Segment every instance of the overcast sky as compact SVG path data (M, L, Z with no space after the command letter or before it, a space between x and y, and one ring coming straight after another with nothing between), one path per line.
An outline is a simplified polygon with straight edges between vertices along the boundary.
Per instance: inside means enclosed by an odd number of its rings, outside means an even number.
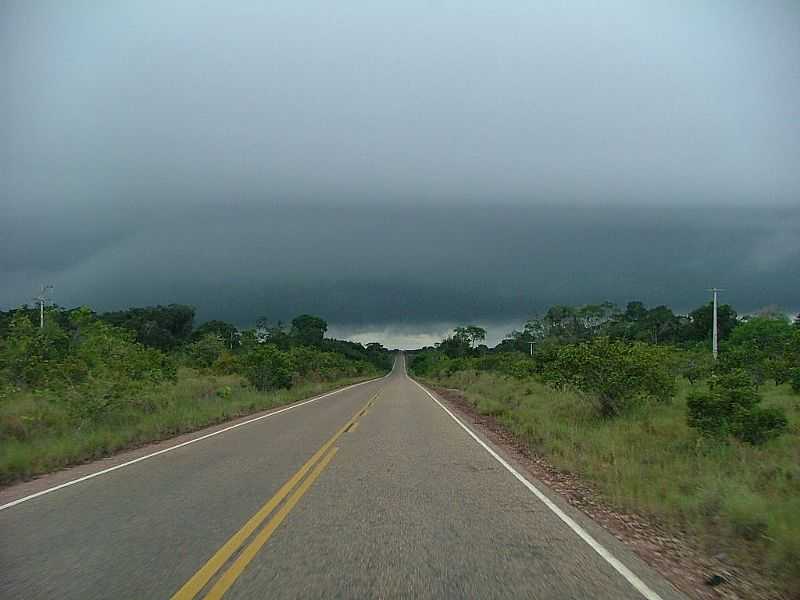
M220 318L248 326L261 314L277 320L310 311L326 317L338 335L410 345L437 338L451 325L470 321L491 325L493 336L551 303L641 300L686 311L706 301L704 289L716 284L742 313L772 303L793 311L800 308L800 2L782 2L401 2L36 2L4 0L0 6L0 309L29 301L42 282L55 284L54 299L61 305L89 304L99 310L176 301L197 306L199 319Z

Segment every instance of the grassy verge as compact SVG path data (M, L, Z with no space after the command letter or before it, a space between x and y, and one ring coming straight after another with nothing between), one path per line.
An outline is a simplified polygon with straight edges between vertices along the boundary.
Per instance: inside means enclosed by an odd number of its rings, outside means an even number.
M479 412L491 415L538 454L546 457L554 466L578 474L614 506L657 517L661 522L672 523L691 532L713 553L725 552L748 564L769 570L786 586L800 586L800 398L790 392L788 386L763 386L764 404L784 406L791 426L788 433L762 446L755 447L733 441L724 445L700 438L686 426L686 394L691 388L686 381L680 383L678 396L669 404L642 404L613 419L600 418L590 399L575 393L556 391L531 379L517 380L493 374L462 371L427 383L462 390L466 398Z
M160 440L251 413L283 405L339 387L372 378L368 377L342 379L328 382L302 383L291 388L267 392L257 392L236 375L225 376L205 375L190 369L180 369L177 383L161 385L142 396L136 404L111 413L100 422L76 424L68 418L63 403L45 393L22 392L3 399L0 412L0 484L8 484L71 465L106 456L118 451L145 443Z

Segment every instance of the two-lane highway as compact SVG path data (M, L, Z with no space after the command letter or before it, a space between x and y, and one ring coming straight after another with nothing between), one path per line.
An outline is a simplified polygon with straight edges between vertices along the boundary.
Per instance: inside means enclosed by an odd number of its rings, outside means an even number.
M524 475L406 374L402 355L389 377L365 383L0 510L0 597L5 598L288 598L486 598L498 597L541 598L677 599L683 597L610 536Z

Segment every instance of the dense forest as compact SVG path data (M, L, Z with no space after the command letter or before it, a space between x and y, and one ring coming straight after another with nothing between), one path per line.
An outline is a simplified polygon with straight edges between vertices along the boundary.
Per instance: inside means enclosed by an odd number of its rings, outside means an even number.
M391 368L391 353L377 343L364 345L325 337L327 322L318 316L303 314L286 325L259 319L255 327L241 330L232 324L214 320L194 326L195 309L184 305L166 305L97 314L85 307L72 309L53 307L46 309L41 327L39 308L24 307L0 313L0 435L4 440L0 454L0 483L107 453L126 446L200 427L226 418L283 403L335 386L383 374Z

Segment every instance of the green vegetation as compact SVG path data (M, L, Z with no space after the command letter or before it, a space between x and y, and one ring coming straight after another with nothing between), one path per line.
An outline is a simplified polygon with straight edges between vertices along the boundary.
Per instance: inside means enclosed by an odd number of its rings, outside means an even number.
M433 385L463 390L466 400L480 413L493 416L537 454L547 457L556 467L579 474L612 504L624 510L634 510L690 530L714 553L723 551L773 573L785 586L800 586L800 391L800 334L800 328L778 313L740 319L729 306L724 313L731 318L721 330L720 358L711 361L705 308L680 317L664 306L649 310L640 303L631 303L621 312L608 303L583 307L553 307L541 319L532 319L493 349L454 343L455 335L434 347L412 353L410 371ZM529 341L534 342L533 358L529 353Z
M102 456L123 448L213 424L232 417L284 404L328 389L385 373L391 366L390 353L377 343L368 345L323 338L328 324L318 317L304 315L294 320L288 332L280 325L240 331L228 323L213 321L192 330L194 310L189 307L171 305L96 315L86 308L67 310L55 308L47 311L44 328L39 328L35 313L26 307L0 314L0 483L7 483L74 463Z
M674 377L667 367L666 354L663 349L639 342L630 343L606 338L596 338L585 343L562 346L547 366L544 379L562 388L572 387L577 390L591 394L597 399L602 416L610 416L620 413L635 397L650 398L665 401L670 399L674 391Z
M704 435L724 439L728 434L740 440L754 444L761 444L783 432L787 427L787 419L782 409L774 406L765 408L759 405L762 399L749 375L743 369L711 376L708 383L708 391L693 391L687 398L688 424Z

